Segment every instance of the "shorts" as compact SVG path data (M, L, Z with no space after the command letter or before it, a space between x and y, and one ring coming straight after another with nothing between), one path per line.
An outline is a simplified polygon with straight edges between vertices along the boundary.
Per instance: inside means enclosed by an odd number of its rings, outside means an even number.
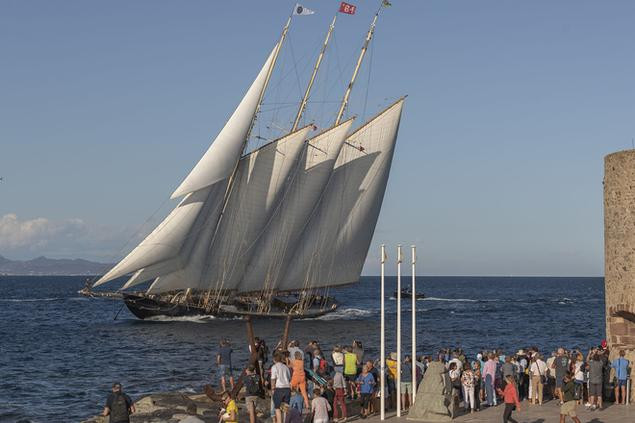
M566 402L560 407L560 414L565 416L567 415L571 417L576 417L576 402L577 401L574 400Z
M361 407L364 408L368 408L368 407L370 404L372 397L372 393L361 393Z
M219 364L218 367L218 371L219 377L223 377L227 376L228 377L232 377L232 370L231 366L223 364Z
M275 388L272 399L273 399L274 408L279 409L282 403L286 403L288 404L290 400L290 388Z
M248 407L252 404L255 409L257 401L258 400L258 396L246 396L245 399L246 406Z
M555 378L555 385L558 389L563 387L563 377L561 376Z
M602 396L602 383L590 383L589 386L589 396L598 396L596 397Z
M401 394L403 394L406 392L409 394L413 393L412 392L412 382L400 382L401 388Z
M618 379L617 382L616 387L626 387L627 385L627 379Z
M355 374L345 374L344 377L346 381L351 382L355 382L356 380L357 375Z

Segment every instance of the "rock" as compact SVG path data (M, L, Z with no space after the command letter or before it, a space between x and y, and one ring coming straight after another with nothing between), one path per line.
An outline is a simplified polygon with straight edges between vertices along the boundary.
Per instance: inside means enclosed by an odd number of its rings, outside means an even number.
M165 422L176 423L188 416L186 412L188 404L194 403L197 408L197 417L207 422L214 423L218 423L218 414L221 407L221 403L212 401L205 394L198 394L194 395L177 392L159 393L146 396L136 401L135 404L136 411L130 418L131 423L146 423ZM109 417L95 416L91 418L83 421L82 423L109 423ZM239 414L241 421L248 420L246 410L240 410L239 404Z
M436 361L430 364L418 389L415 403L410 410L407 419L416 421L427 422L448 422L452 420L453 412L453 406L451 396L446 388L446 369L443 363Z

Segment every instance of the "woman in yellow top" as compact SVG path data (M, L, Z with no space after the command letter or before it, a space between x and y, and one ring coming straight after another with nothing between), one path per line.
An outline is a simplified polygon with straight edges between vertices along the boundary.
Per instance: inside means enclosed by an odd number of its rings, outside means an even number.
M234 400L229 393L225 393L223 397L223 401L225 405L225 412L221 416L221 421L228 423L238 423L238 408Z

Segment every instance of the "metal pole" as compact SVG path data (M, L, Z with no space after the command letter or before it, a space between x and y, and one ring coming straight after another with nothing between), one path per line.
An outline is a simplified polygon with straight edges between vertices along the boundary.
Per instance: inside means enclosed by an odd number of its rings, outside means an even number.
M402 246L398 244L398 249L397 253L398 257L397 262L397 330L397 365L396 374L397 378L396 383L396 391L397 401L396 403L397 417L401 417L401 273L402 251Z
M386 256L384 243L381 246L381 294L380 305L381 315L380 348L380 394L381 392L380 401L380 419L385 421L385 394L386 396L385 387L385 347L385 262Z
M416 382L416 368L417 370L416 361L416 284L415 277L416 273L415 269L416 257L416 245L411 245L412 265L412 280L411 284L412 298L412 329L411 333L412 345L411 361L412 377L412 388L410 394L411 397L410 402L411 406L415 402Z
M324 42L316 63L313 70L311 77L298 111L292 128L291 132L295 131L297 128L302 115L306 107L312 86L313 86L319 67L324 56L325 51L327 47L330 37L335 25L337 14L336 14L333 19L330 26L326 36Z

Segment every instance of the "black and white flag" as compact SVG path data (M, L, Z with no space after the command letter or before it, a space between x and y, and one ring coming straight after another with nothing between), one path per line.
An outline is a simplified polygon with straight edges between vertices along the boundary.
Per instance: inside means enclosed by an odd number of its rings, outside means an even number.
M296 15L311 15L315 13L313 10L306 8L305 7L301 5L296 3L293 14Z

